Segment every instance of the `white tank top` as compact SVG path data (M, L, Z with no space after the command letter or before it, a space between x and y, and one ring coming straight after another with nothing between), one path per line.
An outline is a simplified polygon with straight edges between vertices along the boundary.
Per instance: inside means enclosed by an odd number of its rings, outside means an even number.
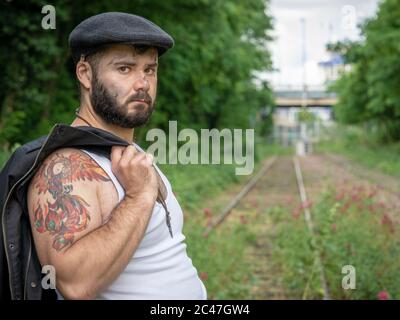
M169 181L157 166L155 166L161 177L167 189L168 194L165 203L170 213L173 235L172 239L167 226L165 210L160 203L156 203L143 238L126 268L108 288L98 296L98 299L159 300L207 300L207 294L206 289L186 251L185 237L182 233L183 221L183 215L182 210L172 191ZM123 199L125 194L124 190L111 170L111 163L108 158L88 151L82 150L92 158L109 176L118 191L119 201ZM144 152L138 145L133 144L140 151Z

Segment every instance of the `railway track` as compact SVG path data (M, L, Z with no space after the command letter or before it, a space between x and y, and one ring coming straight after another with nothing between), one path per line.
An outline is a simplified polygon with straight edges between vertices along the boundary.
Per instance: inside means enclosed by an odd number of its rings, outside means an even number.
M269 190L276 190L279 198L279 192L285 191L277 201L280 202L288 202L289 200L283 197L288 194L294 198L297 203L296 207L302 207L304 217L313 242L315 242L314 226L310 210L306 204L308 203L306 188L304 184L302 172L300 163L296 157L292 159L285 157L273 157L268 159L262 168L258 172L229 203L204 231L204 236L208 236L213 231L224 223L233 210L239 206L245 197L258 192L262 192L267 194ZM316 248L315 253L315 263L318 269L319 277L324 299L329 300L330 298L329 290L326 279L320 252ZM274 294L268 293L269 287L264 292L264 296L275 298ZM258 250L269 247L266 242L264 247L262 244ZM261 252L257 254L261 256L265 253ZM305 293L308 288L304 288ZM269 286L267 283L265 286Z

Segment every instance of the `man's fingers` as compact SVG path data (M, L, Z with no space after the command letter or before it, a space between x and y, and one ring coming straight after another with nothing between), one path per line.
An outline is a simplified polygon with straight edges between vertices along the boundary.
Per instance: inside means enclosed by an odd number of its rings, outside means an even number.
M151 166L154 162L154 158L152 154L148 153L146 153L146 159L147 161Z
M113 165L117 165L119 162L121 158L123 152L125 148L126 147L120 146L113 146L111 150L111 161Z
M141 152L137 151L134 146L130 145L131 146L124 147L116 146L112 147L111 158L112 164L115 169L119 167L124 167L128 166L131 161L138 163L144 161L147 165L152 166L154 163L154 156L149 153Z
M137 152L136 148L134 146L130 145L124 149L120 162L120 165L127 165L132 159Z

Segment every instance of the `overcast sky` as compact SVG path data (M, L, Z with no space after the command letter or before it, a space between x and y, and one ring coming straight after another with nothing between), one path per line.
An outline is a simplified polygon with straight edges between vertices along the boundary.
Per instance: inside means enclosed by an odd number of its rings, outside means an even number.
M354 39L359 39L359 30L356 26L367 17L375 16L379 0L271 0L270 13L274 19L274 25L275 29L273 33L275 40L269 47L272 51L274 68L279 70L266 76L274 87L285 85L297 86L303 83L302 27L301 18L305 19L306 84L311 85L321 85L324 81L324 73L318 66L318 62L330 59L325 49L328 42L341 40L345 38Z

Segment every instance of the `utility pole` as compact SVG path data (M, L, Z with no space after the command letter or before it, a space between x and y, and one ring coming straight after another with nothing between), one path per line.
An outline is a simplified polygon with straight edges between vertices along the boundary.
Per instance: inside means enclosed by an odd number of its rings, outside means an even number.
M306 111L307 103L307 88L306 81L307 83L306 70L306 63L307 59L306 52L306 22L305 18L301 18L300 23L301 21L302 43L302 67L303 69L302 90L301 113L305 114L304 111ZM299 155L305 155L307 152L307 126L305 121L300 121L299 126L300 124L300 135L299 139L296 144L296 153Z
M302 107L306 107L307 103L307 86L306 63L307 59L306 52L306 22L305 18L301 18L301 22L302 38L302 64L303 74L302 85L303 89L302 96Z

